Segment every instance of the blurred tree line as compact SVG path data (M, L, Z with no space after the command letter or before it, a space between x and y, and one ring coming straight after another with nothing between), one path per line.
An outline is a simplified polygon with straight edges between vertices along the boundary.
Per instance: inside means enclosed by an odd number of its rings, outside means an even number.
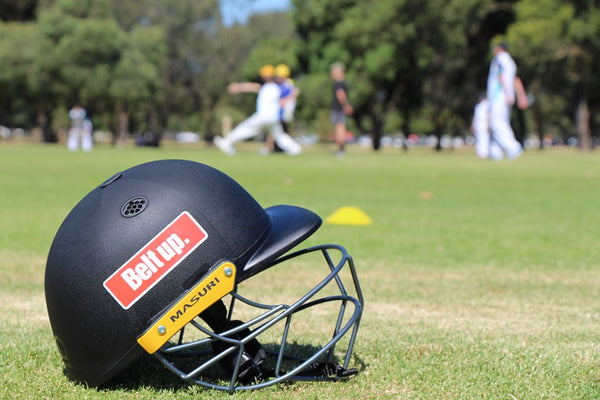
M582 148L592 147L592 136L598 136L600 97L600 0L529 0L293 0L291 12L253 15L246 24L227 26L222 24L218 0L0 0L0 125L28 128L41 127L45 141L55 141L57 129L68 125L67 110L75 104L84 105L97 128L112 131L115 144L134 134L172 132L187 130L202 132L207 141L220 132L222 116L231 115L236 123L254 110L254 96L229 96L224 88L233 80L258 80L258 68L265 63L287 63L291 68L297 85L302 89L297 112L297 127L328 137L331 90L328 65L339 60L347 65L351 100L355 108L352 126L356 133L370 133L376 149L384 132L462 135L468 132L477 92L485 90L492 41L506 40L519 68L518 72L535 101L526 114L530 130L563 138L577 135ZM237 0L234 5L247 6L249 1Z

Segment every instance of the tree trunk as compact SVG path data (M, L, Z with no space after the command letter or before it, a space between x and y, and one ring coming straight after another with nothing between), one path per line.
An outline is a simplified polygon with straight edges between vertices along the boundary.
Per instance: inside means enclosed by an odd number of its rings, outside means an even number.
M575 121L576 119L576 129L578 138L578 142L579 146L582 151L590 151L592 147L592 143L591 138L589 122L590 120L590 116L588 104L586 100L580 97L577 107Z
M383 106L380 100L374 97L370 102L369 107L369 116L371 121L372 127L371 138L372 136L372 144L373 150L377 151L380 149L383 132L384 120L383 122L384 114L382 110Z
M127 139L129 123L129 115L130 114L125 111L121 111L118 116L118 143L121 145L125 145Z
M404 139L402 144L403 146L403 150L407 151L409 149L408 146L408 139L411 133L411 125L410 112L407 106L402 109L403 113L402 130L404 135Z
M58 141L58 137L51 127L51 122L44 106L39 106L37 116L37 121L40 128L42 130L43 140L46 143L54 143Z
M378 121L376 117L372 120L373 125L372 142L373 150L377 151L380 149L382 134L383 129L382 124Z
M128 133L129 121L129 114L125 110L124 106L121 102L117 102L115 106L116 122L116 126L115 133L113 136L113 145L124 146L126 143Z

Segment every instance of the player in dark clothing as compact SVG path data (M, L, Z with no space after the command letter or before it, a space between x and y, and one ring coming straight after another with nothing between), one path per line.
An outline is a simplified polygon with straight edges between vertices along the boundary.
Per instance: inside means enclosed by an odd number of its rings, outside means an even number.
M347 128L346 129L347 116L353 114L353 108L349 101L347 86L345 80L345 68L343 64L339 63L335 63L331 66L330 75L334 81L333 92L333 97L331 109L331 122L334 128L334 139L338 146L337 155L344 155L345 149L346 136Z

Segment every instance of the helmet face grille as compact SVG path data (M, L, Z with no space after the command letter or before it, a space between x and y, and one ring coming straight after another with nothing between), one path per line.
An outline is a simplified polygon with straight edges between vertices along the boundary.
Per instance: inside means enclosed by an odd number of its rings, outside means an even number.
M131 199L124 203L121 209L121 216L128 218L133 217L140 214L147 206L148 202L146 198L141 196L137 197Z

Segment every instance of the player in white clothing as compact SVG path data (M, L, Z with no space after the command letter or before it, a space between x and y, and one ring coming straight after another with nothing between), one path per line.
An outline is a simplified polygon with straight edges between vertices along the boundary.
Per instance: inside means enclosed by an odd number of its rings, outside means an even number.
M471 127L471 131L474 135L475 139L475 148L478 156L483 159L491 158L492 159L500 159L503 157L501 148L498 145L490 136L490 104L485 95L485 93L480 93L478 97L478 102L474 108L473 120Z
M255 113L233 129L225 138L218 136L214 137L214 143L224 154L235 155L235 149L234 144L239 141L248 139L261 133L263 129L268 129L279 147L288 154L293 155L300 154L302 150L300 145L290 136L283 131L280 119L280 103L281 91L279 85L273 81L274 75L274 67L271 65L265 65L259 71L264 84L248 82L230 84L228 88L231 94L236 94L242 92L256 92L258 93Z
M515 80L517 67L514 61L507 51L507 47L505 43L501 43L494 46L494 55L490 67L487 84L487 98L490 103L490 126L492 137L495 141L506 154L508 158L514 158L522 154L522 149L520 144L515 138L510 122L511 109L515 101L515 88L514 84Z
M91 121L87 117L86 110L78 104L70 110L68 114L71 121L71 126L68 132L67 147L70 151L78 151L80 144L82 149L87 152L92 150L93 146Z

